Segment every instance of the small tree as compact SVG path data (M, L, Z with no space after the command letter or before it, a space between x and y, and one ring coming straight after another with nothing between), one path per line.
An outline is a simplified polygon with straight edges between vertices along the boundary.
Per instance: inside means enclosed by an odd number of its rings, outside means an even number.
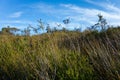
M10 26L9 26L2 28L2 29L1 33L4 34L12 34L10 31Z
M34 29L32 30L36 33L38 33L39 28L35 28L30 25L27 27Z
M39 26L38 24L39 28L40 29L44 30L44 25L41 19L39 21L38 19Z
M70 18L66 18L68 19L63 20L63 22L66 26L67 28L68 26L68 25L70 22ZM64 28L63 27L63 29L64 29Z
M80 27L76 28L75 26L74 31L81 32L81 28Z
M47 29L47 33L51 33L51 29L49 24L47 24L46 31Z
M99 26L100 25L102 30L105 30L106 28L106 23L107 25L106 18L105 20L101 14L98 14L99 19L98 22Z
M64 32L68 31L66 29L66 28L63 27L62 30Z
M1 34L2 32L2 34L15 35L15 31L16 32L20 30L14 27L10 28L12 27L8 26L5 28L6 27L2 28Z
M63 20L64 25L65 24L69 24L70 22L70 18Z
M95 25L91 26L92 27L88 29L92 30L96 30L98 28L102 28L100 30L104 31L105 30L107 26L106 27L107 23L106 18L105 20L101 14L98 14L98 18L99 18L97 23Z
M15 35L17 34L15 33L21 30L14 27L12 28L10 28L10 33L14 34Z
M53 33L54 32L58 31L56 27L54 27L53 29Z
M28 26L27 28L26 28L21 32L23 32L25 36L29 36L30 34L30 30Z

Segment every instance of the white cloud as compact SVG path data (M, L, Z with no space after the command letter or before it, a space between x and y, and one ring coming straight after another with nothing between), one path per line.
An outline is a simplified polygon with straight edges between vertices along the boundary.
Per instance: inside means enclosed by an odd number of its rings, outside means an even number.
M71 4L63 4L61 5L69 9L70 11L71 9L71 14L72 16L71 17L76 21L83 21L81 22L85 21L83 22L87 21L85 22L91 24L95 23L96 20L97 22L97 14L101 13L108 21L112 26L114 23L114 26L116 22L117 24L115 25L120 25L119 21L120 23L120 8L117 7L113 5L104 3L102 4L106 4L104 6L99 4L100 6L101 7L105 9L101 10L94 8L89 9L91 8L85 8L81 7ZM93 3L97 5L99 3L95 3L95 2ZM92 0L88 0L90 1ZM72 15L73 14L75 15Z
M34 24L34 26L37 22L30 21L26 20L0 20L0 23L3 24L23 24L21 25L25 24L23 25Z
M24 13L20 11L18 12L16 12L10 15L9 17L14 18L22 17L20 16Z
M105 15L105 17L109 22L110 25L120 25L120 8L118 7L113 3L109 0L106 0L106 2L102 2L100 3L99 1L99 3L92 0L86 0L87 2L100 7L104 9L105 10L100 10L103 12L101 12L104 17Z
M120 8L116 7L114 3L113 4L110 0L106 0L106 2L96 2L92 0L86 0L86 2L87 2L94 5L99 6L111 12L112 11L114 13L120 13Z
M66 25L64 23L55 21L50 21L49 24L50 22L50 26L53 30L55 26L57 29L67 28L65 29L74 30L76 28L82 28L80 27L85 25L82 25L76 22L77 23L70 23ZM83 26L82 29L85 29ZM61 26L58 26L59 25Z
M40 13L44 13L46 15L44 16L49 15L51 17L49 21L47 22L53 27L57 25L54 23L58 23L63 25L64 26L65 26L62 22L63 19L70 17L71 21L70 25L69 23L70 28L74 29L74 27L77 27L82 25L82 28L87 27L88 27L95 24L97 22L98 18L97 19L97 14L101 13L107 20L110 25L120 25L120 8L115 6L114 4L111 4L109 0L107 0L108 3L103 2L99 3L95 2L92 0L85 0L89 3L97 6L101 8L101 9L94 8L90 8L86 7L88 8L78 6L73 4L67 4L51 5L42 3L38 4L32 5L32 9L35 8L33 9ZM18 12L14 13L10 16L16 18L21 16L24 13L22 12ZM13 21L13 23L25 23L27 22L25 21ZM33 22L28 22L26 23L34 24ZM61 19L61 23L60 21ZM60 20L57 20L58 19Z
M1 20L0 19L0 23L1 27L5 27L10 26L11 27L15 27L22 30L25 28L27 28L29 24L33 26L33 27L37 27L37 25L38 23L33 21L23 20L3 20L5 21Z

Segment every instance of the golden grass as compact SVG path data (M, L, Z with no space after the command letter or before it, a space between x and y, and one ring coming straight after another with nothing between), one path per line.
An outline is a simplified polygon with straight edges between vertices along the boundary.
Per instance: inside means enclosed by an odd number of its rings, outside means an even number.
M119 36L120 31L119 29L115 30L116 29L111 29L104 32L91 32L89 31L81 33L79 32L56 32L49 34L48 33L40 35L32 36L19 36L1 35L0 38L0 79L3 80L55 80L120 80L120 46L119 41L120 43L120 34Z

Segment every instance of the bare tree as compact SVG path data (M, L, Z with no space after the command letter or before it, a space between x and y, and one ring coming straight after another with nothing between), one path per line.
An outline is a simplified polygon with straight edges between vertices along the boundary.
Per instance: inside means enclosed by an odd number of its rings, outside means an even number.
M101 14L98 14L98 18L99 18L97 23L92 26L90 26L92 27L88 29L92 30L96 30L98 28L102 28L100 30L104 31L107 27L107 25L106 27L107 23L106 18L105 20Z
M98 25L100 25L102 30L105 30L106 28L106 23L107 25L106 18L105 20L101 14L98 14L99 20L98 21Z
M44 25L41 19L39 21L38 19L39 26L38 24L39 28L40 29L44 30Z
M29 36L30 34L30 30L28 26L27 28L26 28L21 32L23 32L25 36Z
M51 33L51 29L49 24L47 24L46 31L47 29L47 33Z
M32 30L36 33L38 33L39 28L35 28L29 24L29 26L27 27L34 29Z

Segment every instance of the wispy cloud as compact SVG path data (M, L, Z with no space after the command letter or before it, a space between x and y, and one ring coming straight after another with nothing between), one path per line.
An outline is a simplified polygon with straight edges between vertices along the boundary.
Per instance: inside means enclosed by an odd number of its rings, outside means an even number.
M82 25L82 28L91 26L92 25L96 23L98 19L97 16L97 14L101 13L107 20L110 25L120 25L120 8L115 6L114 4L110 4L112 3L108 0L105 0L109 3L104 2L100 2L98 3L92 0L85 0L89 3L93 5L95 5L99 7L100 7L100 9L93 7L94 8L83 7L72 4L63 4L55 5L47 4L43 3L33 4L31 8L33 9L31 10L35 10L39 13L44 13L45 15L46 17L46 15L50 16L50 20L48 20L48 23L53 27L57 26L56 25L55 23L58 23L64 25L62 26L66 26L62 23L62 20L67 18L70 17L71 21L71 23L69 25L69 29L74 29L74 27L78 27ZM20 16L24 13L22 12L16 12L10 15L13 18L21 17ZM21 23L25 21L23 21L14 21L17 23ZM58 19L60 20L57 20ZM31 23L32 25L32 22Z
M111 2L110 0L106 0L106 2L96 2L92 0L86 0L88 3L98 6L104 9L100 11L103 11L101 12L103 16L105 16L112 26L113 25L120 25L120 7L118 7L114 4L116 3Z
M13 13L8 17L14 18L18 18L22 16L21 15L24 13L21 11Z
M38 23L36 22L25 20L0 20L0 23L2 27L7 27L8 26L12 27L16 27L20 29L22 29L27 28L29 24L33 26L34 27L36 27Z
M53 14L52 16L56 15L54 14L60 15L68 15L69 14L69 10L67 8L65 9L66 8L60 5L62 4L56 5L52 5L43 3L39 3L37 4L33 4L32 7L35 11L36 10L41 13L52 14Z
M36 24L36 22L25 20L0 20L1 25L2 23L7 24L23 24L21 25L25 24L23 25L28 24L26 25L31 24Z
M112 11L114 13L120 13L120 8L116 7L114 3L113 4L110 0L106 0L106 2L96 2L92 0L86 0L86 2L87 2L94 5L99 6L105 9L105 10Z

